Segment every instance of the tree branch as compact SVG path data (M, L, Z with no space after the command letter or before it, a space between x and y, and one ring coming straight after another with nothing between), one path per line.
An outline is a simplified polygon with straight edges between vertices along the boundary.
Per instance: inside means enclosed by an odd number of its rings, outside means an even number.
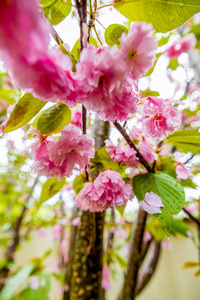
M38 181L38 176L35 180L33 185L29 194L29 196L22 208L22 210L19 216L13 229L13 238L12 242L8 247L4 254L5 260L6 260L10 263L13 262L16 249L19 243L21 238L20 235L20 231L23 219L28 208L27 207L28 202L32 195L34 189ZM9 273L10 272L9 267L4 267L4 268L0 270L0 291L2 290L5 284L6 278L8 277Z
M122 135L131 148L132 148L136 151L136 155L139 159L142 164L147 170L149 172L154 173L154 171L147 162L137 148L129 136L126 132L126 131L116 120L114 123L115 126Z
M153 254L151 259L148 264L148 265L145 269L145 271L141 274L139 274L138 278L138 282L136 291L136 295L138 295L144 288L148 283L150 280L152 276L155 271L158 261L160 254L161 247L159 242L158 244L154 239L152 245L153 245L152 254Z
M140 208L138 214L137 224L136 224L132 240L131 247L128 264L127 269L125 276L124 285L119 299L122 300L126 299L127 300L134 300L135 298L136 287L138 274L141 263L142 254L142 248L143 238L145 227L147 215L147 213L143 210Z

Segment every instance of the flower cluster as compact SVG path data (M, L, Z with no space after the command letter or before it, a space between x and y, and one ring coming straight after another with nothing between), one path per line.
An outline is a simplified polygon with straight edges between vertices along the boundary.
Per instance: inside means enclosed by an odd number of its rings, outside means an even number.
M181 123L181 113L176 109L178 108L173 107L172 103L169 99L164 100L160 98L151 97L147 97L143 107L142 122L142 128L144 133L153 138L164 138L169 134L173 133L176 127L178 127Z
M136 155L136 151L128 145L119 145L115 146L110 140L105 140L106 150L112 160L117 162L120 163L124 162L126 164L130 167L133 167L138 165L139 164L138 160L139 160L137 156Z
M44 137L39 133L39 140L35 142L31 145L31 150L32 156L35 161L33 164L33 169L37 172L39 176L42 175L46 176L47 178L51 178L55 175L59 180L65 176L69 177L72 173L74 166L77 165L81 168L83 168L87 165L90 165L90 158L94 158L94 140L91 136L87 135L81 135L78 129L74 125L69 125L64 127L57 141L54 140L50 137Z
M72 64L69 56L64 54L57 48L48 49L50 31L42 16L39 12L37 7L36 0L9 0L2 0L0 6L0 47L2 51L2 57L9 72L16 81L17 85L24 90L31 93L40 99L46 101L56 102L60 101L72 107L79 103L83 104L87 108L97 112L102 119L113 122L117 120L124 121L137 111L138 95L133 91L133 86L137 86L137 81L153 64L155 59L156 39L153 35L152 25L143 23L136 23L132 25L127 36L124 32L120 39L121 49L116 46L101 47L97 48L91 45L81 51L79 62L76 65L76 73L72 73Z
M99 174L99 176L94 180L94 184L89 182L84 184L84 187L75 198L75 203L78 208L85 211L90 210L88 211L94 212L103 211L108 208L113 208L117 206L125 205L127 201L131 198L132 194L132 188L130 184L125 184L125 183L120 176L120 174L114 171L109 170Z

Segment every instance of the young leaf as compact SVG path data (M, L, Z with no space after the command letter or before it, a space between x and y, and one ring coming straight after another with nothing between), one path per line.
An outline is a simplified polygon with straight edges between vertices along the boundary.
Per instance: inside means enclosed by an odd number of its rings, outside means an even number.
M159 32L167 32L172 30L176 28L182 24L187 20L193 15L200 11L200 0L170 0L172 1L164 0L114 0L114 7L123 15L127 18L132 21L144 21L147 23L152 23L155 30Z
M73 182L73 188L76 194L78 194L84 186L84 179L81 173L79 176L77 176Z
M27 93L21 98L19 100L16 104L12 113L9 119L5 128L4 133L10 132L15 130L23 126L29 122L44 106L47 103L45 102L33 97L31 94Z
M71 0L66 0L68 1L60 0L58 1L54 0L40 0L40 5L42 8L46 17L50 21L52 25L55 25L59 23L65 19L69 14L71 10Z
M27 265L26 265L19 270L15 275L10 278L2 290L0 296L0 300L9 300L12 296L24 282L27 277L29 276L32 271L34 267L34 264L32 263Z
M180 130L182 131L177 131L175 132L166 139L167 141L177 148L178 148L184 152L187 153L187 152L191 152L195 154L200 154L200 132L199 132L196 130Z
M66 182L66 179L64 178L61 179L61 181L57 181L59 180L54 176L53 178L47 180L44 184L42 188L42 190L41 195L39 200L38 205L39 206L44 202L52 197L61 190Z
M113 25L109 25L105 30L105 40L107 44L113 46L115 44L120 45L119 39L121 36L123 32L128 33L128 29L124 26L119 24L111 24Z
M43 134L47 134L53 131L62 126L69 124L71 119L71 111L68 107L68 106L62 103L58 103L42 112L37 121L37 125L36 126L39 131Z
M133 190L138 200L140 201L144 200L146 193L151 191L158 195L162 200L163 206L165 207L161 209L163 214L155 214L155 217L159 219L166 229L169 230L173 219L173 215L177 215L182 209L184 205L185 199L185 194L183 188L179 182L174 178L164 173L159 172L155 174L150 173L138 175L134 177L132 182L133 184Z

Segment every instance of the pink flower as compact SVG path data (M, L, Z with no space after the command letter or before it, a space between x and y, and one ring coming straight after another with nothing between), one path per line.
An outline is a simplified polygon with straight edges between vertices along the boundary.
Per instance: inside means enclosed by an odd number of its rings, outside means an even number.
M168 239L164 239L161 243L161 247L164 249L167 249L172 250L172 248L173 248L171 243L170 243Z
M150 136L154 138L163 138L165 137L169 134L173 133L176 127L178 127L181 123L181 113L176 109L178 108L173 107L171 102L169 101L171 100L164 100L160 98L151 97L147 97L145 103L144 103L142 119L142 128L145 133L149 136Z
M152 148L148 142L144 137L138 144L138 145L140 152L144 158L148 163L149 164L153 163L158 157L157 153L154 152Z
M71 72L72 66L70 58L62 53L58 47L54 47L50 51L48 47L49 41L49 29L42 15L39 11L35 0L13 0L9 1L3 0L0 5L0 48L2 52L2 57L6 67L11 75L15 80L18 86L25 91L30 93L42 100L56 102L62 101L70 106L76 105L75 94L74 90L75 84L72 71Z
M136 151L128 145L119 145L115 146L110 140L105 140L106 150L112 160L117 162L120 163L124 163L131 167L135 166L139 164L138 160L139 160L137 156L136 158Z
M180 54L185 53L187 53L190 49L194 47L196 43L196 39L194 34L190 33L192 34L187 34L186 36L181 39L177 41L171 46L166 50L166 53L170 59L173 58L178 58Z
M0 47L3 53L9 52L10 56L19 57L25 53L30 59L34 60L38 52L43 53L45 48L46 50L50 39L49 36L49 29L47 24L38 9L36 0L8 0L0 0Z
M151 234L147 231L145 229L143 238L145 242L147 242L151 240L152 238Z
M108 120L112 122L116 120L121 121L125 120L130 116L137 111L138 96L133 91L132 84L128 81L126 72L125 71L125 66L122 60L119 64L120 52L117 47L111 47L94 49L93 45L83 49L80 56L80 60L76 67L77 70L76 75L77 84L76 88L78 101L84 104L85 107L98 113L103 120Z
M110 278L111 274L111 272L107 264L104 263L103 265L102 274L102 280L101 284L104 290L109 290L111 286Z
M63 226L62 226L59 224L55 224L53 227L53 231L52 238L54 241L59 240L61 237L61 235L64 229Z
M83 188L75 198L75 203L77 207L84 211L88 210L92 212L102 211L108 208L113 208L117 206L125 205L128 199L130 199L132 195L132 188L130 184L125 185L125 183L117 172L109 170L99 174L99 176L95 179L94 183L85 183Z
M44 227L38 227L37 230L41 238L42 237L46 237L46 235L47 235L45 230Z
M66 262L67 262L69 258L68 254L68 250L69 244L67 240L65 239L64 238L61 242L60 247L60 252L65 263Z
M124 32L120 38L121 50L121 55L124 60L126 64L126 68L131 72L134 79L140 78L153 66L155 59L155 51L157 47L156 39L153 35L154 31L151 24L139 23L135 22L131 27L127 36Z
M72 225L76 227L80 225L80 217L77 217L72 220Z
M70 124L74 125L79 128L81 129L82 127L82 112L78 110L77 110L72 113L72 117L70 123Z
M90 158L93 158L95 153L94 146L95 143L93 138L88 135L82 135L78 129L74 125L70 125L64 127L61 133L61 135L58 139L56 143L51 146L49 150L49 157L51 161L53 161L58 170L57 178L65 176L69 177L72 173L74 165L78 165L80 168L84 168L86 165L90 165Z
M184 166L185 165L179 162L177 162L173 165L176 166L176 170L177 178L178 181L181 181L181 179L185 179L183 180L190 178L188 179L192 179L193 175L191 171Z
M160 213L162 213L160 207L164 207L164 206L160 197L156 194L152 192L148 193L146 193L145 196L144 200L140 202L141 207L147 212L151 214Z
M57 141L55 141L49 137L43 137L40 134L39 140L31 145L32 152L32 156L35 161L33 164L33 168L39 175L43 175L49 178L56 176L59 180L66 175L68 177L72 175L73 169L76 164L81 168L84 168L85 166L90 164L90 158L93 158L95 153L94 146L94 140L91 136L87 135L81 135L80 131L73 125L69 125L64 127Z
M29 279L30 288L33 290L37 290L39 288L40 284L38 276L31 276Z

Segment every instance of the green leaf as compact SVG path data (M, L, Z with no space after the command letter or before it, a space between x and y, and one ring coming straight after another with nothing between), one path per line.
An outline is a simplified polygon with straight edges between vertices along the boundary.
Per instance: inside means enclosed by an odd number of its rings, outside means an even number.
M79 61L80 53L80 39L78 39L75 43L73 47L71 52L74 57L75 57L76 61ZM98 44L96 40L91 36L90 35L89 42L89 43L95 46L96 47L98 47Z
M175 219L172 221L172 225L170 231L170 232L175 235L178 233L186 237L191 237L188 234L189 231L191 234L191 230L185 222L181 220Z
M13 297L13 295L24 282L27 277L29 276L32 271L34 267L34 264L32 263L27 265L26 265L23 267L10 279L8 281L1 292L0 296L0 300L9 300L12 295Z
M157 53L156 55L156 59L154 63L153 67L151 67L145 75L146 76L150 76L153 72L157 62L159 58L162 54L163 53Z
M146 89L145 91L141 91L142 97L146 97L151 96L158 97L160 95L159 92L150 90L151 89Z
M193 15L200 11L200 0L170 0L172 1L166 0L115 0L114 7L123 15L127 18L132 21L144 21L147 23L152 23L155 30L159 32L167 32L172 30L178 27L191 17Z
M66 0L68 1L62 0L57 1L55 0L40 0L40 5L42 8L45 15L52 25L55 25L59 23L65 19L69 14L71 10L71 0Z
M78 175L80 176L77 176L73 182L73 188L76 194L78 194L84 186L84 178L82 174Z
M61 127L70 123L71 117L71 111L68 107L68 106L62 103L58 103L43 111L37 121L37 125L36 126L39 131L43 134L47 134Z
M66 182L66 179L64 178L61 179L61 181L57 181L59 180L55 176L52 178L47 180L44 184L42 188L42 190L41 195L39 200L38 205L39 206L44 202L49 199L57 193L62 189Z
M105 40L107 44L113 46L115 44L120 45L119 39L121 36L123 32L128 33L128 29L124 26L119 24L111 24L113 25L109 25L105 30Z
M178 60L176 59L171 59L169 63L168 68L173 69L171 70L176 70L179 65Z
M177 131L175 132L166 139L166 141L172 144L172 145L186 153L189 152L196 154L200 154L200 133L196 130L180 130L182 131Z
M138 175L134 177L132 182L133 184L133 190L138 200L140 201L144 200L146 193L151 191L158 195L162 200L164 207L165 208L161 208L162 214L154 214L164 226L166 230L169 230L171 223L173 219L173 215L177 215L182 209L184 205L185 199L185 194L183 188L179 182L174 178L164 173L159 172L154 174L150 173Z
M47 103L45 102L33 97L30 93L26 94L21 98L19 100L16 104L12 113L9 119L5 128L4 133L10 132L15 130L23 126L29 122L44 106Z
M167 37L162 36L162 37L158 42L158 47L160 47L168 43L169 39L172 34L173 33L171 33L167 35Z
M28 288L24 295L23 300L37 300L35 299L42 300L46 300L48 299L48 295L50 291L51 284L50 275L48 274L41 274L37 276L40 283L40 287L39 285L38 289L34 289Z
M111 169L119 173L121 173L120 174L122 178L127 177L127 176L124 171L127 167L126 165L122 166L121 166L116 162L111 160L105 148L106 147L103 147L95 151L95 155L94 159L91 159L91 163L95 164L93 165L98 165L98 167L104 166L103 167L104 171L106 167L106 169Z

